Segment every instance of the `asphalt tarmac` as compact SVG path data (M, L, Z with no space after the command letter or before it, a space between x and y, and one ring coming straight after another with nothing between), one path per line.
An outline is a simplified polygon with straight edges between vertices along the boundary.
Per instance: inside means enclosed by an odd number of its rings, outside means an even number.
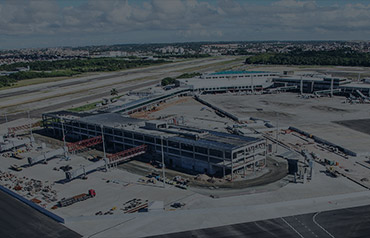
M335 210L287 217L254 222L244 223L204 229L154 236L152 237L161 238L178 238L182 237L217 238L243 237L260 238L281 237L288 238L292 237L305 238L339 238L370 237L370 206L363 206L352 208Z
M70 238L77 238L82 236L69 229L41 213L0 190L0 237L7 238L18 238L22 237L33 238Z
M370 135L370 119L360 119L356 120L351 120L339 121L335 121L335 123L363 133Z

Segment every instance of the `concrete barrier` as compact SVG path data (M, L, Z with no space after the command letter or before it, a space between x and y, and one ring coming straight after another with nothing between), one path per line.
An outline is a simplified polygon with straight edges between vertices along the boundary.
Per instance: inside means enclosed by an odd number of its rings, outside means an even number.
M34 203L25 198L18 194L0 185L0 190L15 198L28 205L40 212L56 221L60 223L64 223L64 219L62 217L58 216L57 215Z
M195 95L194 98L199 102L205 105L210 107L216 111L237 122L241 122L246 120L244 118L240 118L234 115L233 114L226 111L208 102L203 99L202 100L199 96Z
M356 153L341 146L340 146L328 141L316 136L306 132L294 127L289 127L290 130L294 131L311 138L315 140L316 142L327 145L337 148L338 148L339 151L341 151L346 154L352 156L357 156L357 154Z

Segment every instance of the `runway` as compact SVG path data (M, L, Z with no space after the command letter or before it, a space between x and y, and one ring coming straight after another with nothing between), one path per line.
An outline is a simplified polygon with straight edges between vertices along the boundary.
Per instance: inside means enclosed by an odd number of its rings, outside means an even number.
M98 98L106 97L110 96L110 91L99 94L96 94L68 101L63 102L40 108L32 110L30 110L30 117L33 118L41 118L42 114L46 112L59 110L61 108L78 103L85 101L94 100ZM140 87L144 87L154 85L158 83L158 81L150 81L131 86L125 87L124 89L118 88L121 92L122 93L130 91ZM7 115L7 120L10 121L16 120L22 118L27 118L28 116L28 112L22 112L18 113ZM0 120L0 124L5 123L6 121L5 117L1 115Z
M79 234L69 229L23 203L7 194L1 191L0 192L0 237L13 238L25 237L30 238L37 238L41 237L46 238L65 238L74 238L81 237Z
M335 210L280 218L224 226L176 233L156 236L151 236L154 238L172 238L189 237L206 238L247 237L256 238L281 237L288 238L292 237L305 238L339 238L362 237L370 237L370 206L359 207Z
M38 96L34 96L37 98L27 99L24 104L18 103L20 104L8 107L13 109L17 107L17 105L25 105L29 104L34 106L29 108L30 116L34 118L40 118L42 113L58 110L62 108L76 104L97 100L110 95L111 82L108 80L116 80L122 77L128 76L132 76L134 81L136 76L140 78L145 76L140 76L144 73L149 74L144 77L151 75L153 78L141 83L139 82L135 85L127 85L125 81L119 82L114 86L121 94L135 89L155 85L159 82L161 77L181 74L182 70L188 70L195 66L201 66L205 68L197 71L201 72L212 70L219 67L214 65L220 62L231 61L228 65L238 64L240 62L233 62L231 58L212 58L198 59L190 61L184 61L161 65L142 68L130 69L126 71L108 73L107 75L89 76L85 78L72 78L60 81L40 84L17 88L7 89L0 92L0 98L5 100L11 98L30 95L39 92L53 91L56 94L64 91L64 87L69 88L75 85L75 89L82 88L80 93L70 92L71 98L69 99L60 99L60 102L52 102L48 99L41 98ZM1 112L0 119L0 124L21 118L26 118L28 115L27 111L21 108L21 112L7 113L7 118L5 118L5 114ZM97 89L85 90L85 86L87 82L90 85L98 84L108 79L107 86L102 86L98 91L93 94L89 93ZM27 101L35 100L36 107ZM77 96L78 94L78 98L72 98Z

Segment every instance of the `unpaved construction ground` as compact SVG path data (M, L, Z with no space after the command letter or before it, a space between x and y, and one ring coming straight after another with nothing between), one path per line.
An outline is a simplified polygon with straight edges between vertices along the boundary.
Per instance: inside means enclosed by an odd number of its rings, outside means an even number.
M351 120L370 119L370 104L354 104L344 103L345 97L326 97L305 99L298 97L298 94L290 93L282 93L280 94L246 95L220 94L221 95L207 95L201 96L203 100L215 105L241 118L245 118L254 117L270 121L274 125L279 124L280 127L286 127L293 126L354 151L361 153L367 152L369 149L370 134L365 134L368 129L367 127L360 127L365 125L366 120L362 121L357 127L358 131L352 129L356 123L347 122L351 127L344 126L338 123L333 122Z
M213 178L205 175L199 176L206 179L197 179L197 174L191 175L191 174L167 168L165 169L167 178L172 179L176 176L180 176L189 180L189 185L193 187L209 189L221 188L236 189L246 188L256 186L260 186L268 184L279 180L287 176L288 169L286 160L284 160L277 158L269 158L267 161L267 167L255 173L248 171L248 173L250 176L244 179L237 175L234 176L240 178L232 182L228 180L219 178ZM154 172L162 176L162 170L154 167L148 163L141 161L134 160L120 165L119 168L123 169L129 172L144 176Z

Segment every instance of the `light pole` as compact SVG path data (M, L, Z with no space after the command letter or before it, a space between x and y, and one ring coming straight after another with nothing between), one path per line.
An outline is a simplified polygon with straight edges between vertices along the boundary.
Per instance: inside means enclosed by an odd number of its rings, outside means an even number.
M278 151L278 141L279 127L279 115L277 111L277 122L276 137L276 150L275 152L277 155Z
M62 128L62 134L64 147L64 151L65 159L68 160L68 152L67 152L68 150L66 146L65 136L64 127L64 121L61 117L60 119Z
M103 146L103 154L104 158L103 158L106 164L106 170L108 170L108 164L106 156L105 145L104 135L103 130L103 125L100 125L101 129L101 133Z
M164 158L163 143L163 137L161 134L161 148L162 162L162 166L163 182L163 188L165 188L165 167Z
M29 123L30 130L31 142L33 137L32 130L32 126L30 116L30 111L28 111L28 115Z

